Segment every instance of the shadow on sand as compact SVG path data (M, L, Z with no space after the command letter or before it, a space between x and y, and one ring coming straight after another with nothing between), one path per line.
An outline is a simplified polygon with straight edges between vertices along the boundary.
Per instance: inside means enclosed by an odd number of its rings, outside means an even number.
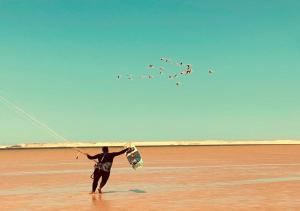
M142 193L148 193L146 191L139 189L131 189L127 191L106 191L102 192L105 194L112 193L118 193L127 192Z
M146 193L146 191L139 189L131 189L128 191L132 192L137 193Z

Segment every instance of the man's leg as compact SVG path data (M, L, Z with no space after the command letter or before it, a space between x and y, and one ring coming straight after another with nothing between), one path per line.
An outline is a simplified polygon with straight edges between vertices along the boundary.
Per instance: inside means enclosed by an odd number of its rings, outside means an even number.
M100 170L96 168L94 171L94 176L92 188L92 193L94 193L98 185L98 182L101 176Z
M102 178L99 189L99 193L102 193L102 188L104 187L108 180L110 175L110 172L108 172L100 171L102 172L101 175L102 173Z

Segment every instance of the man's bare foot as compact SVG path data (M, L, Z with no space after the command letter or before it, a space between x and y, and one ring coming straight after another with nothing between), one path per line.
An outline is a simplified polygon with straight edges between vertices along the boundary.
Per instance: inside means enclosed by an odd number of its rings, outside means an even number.
M102 194L102 192L100 188L98 190L99 194Z

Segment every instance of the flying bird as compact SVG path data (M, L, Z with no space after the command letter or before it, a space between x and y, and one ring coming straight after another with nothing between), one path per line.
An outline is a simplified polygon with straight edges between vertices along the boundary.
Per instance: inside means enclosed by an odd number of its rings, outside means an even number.
M209 69L208 72L210 74L214 73L215 72L211 69Z

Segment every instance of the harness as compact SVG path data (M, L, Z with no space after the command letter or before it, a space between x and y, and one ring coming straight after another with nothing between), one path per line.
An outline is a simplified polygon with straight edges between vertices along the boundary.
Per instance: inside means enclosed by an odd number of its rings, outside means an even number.
M102 162L104 159L106 155L106 153L104 153L100 161L95 163L94 167L94 171L91 175L90 178L93 179L94 179L94 175L96 168L98 171L101 170L107 172L109 172L111 168L112 164L111 162L107 162L103 163Z

